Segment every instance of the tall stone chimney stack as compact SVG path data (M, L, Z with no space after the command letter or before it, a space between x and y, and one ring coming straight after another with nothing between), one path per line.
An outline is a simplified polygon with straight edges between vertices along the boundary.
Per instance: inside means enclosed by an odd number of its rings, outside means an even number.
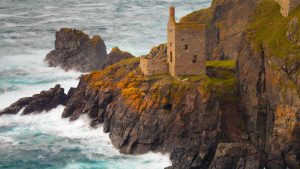
M169 17L169 22L174 22L175 23L176 22L175 17L175 7L170 7L169 12L170 12Z

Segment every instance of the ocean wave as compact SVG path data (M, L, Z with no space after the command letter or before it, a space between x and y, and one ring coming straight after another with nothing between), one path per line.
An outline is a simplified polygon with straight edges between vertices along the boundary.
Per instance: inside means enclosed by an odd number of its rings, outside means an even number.
M59 84L66 89L66 93L70 87L76 87L78 83L78 79L81 74L80 72L72 71L65 72L65 71L59 68L52 68L47 66L43 61L43 56L45 56L48 51L42 50L32 51L26 54L18 55L9 55L9 57L4 57L5 61L0 63L1 70L0 71L0 87L2 94L0 94L0 110L8 106L22 97L26 97L38 93L43 90L47 90L50 88L55 86L55 84Z
M116 148L114 148L110 141L108 134L104 134L102 126L96 129L89 126L89 119L86 115L73 122L69 122L69 119L61 119L61 114L64 108L63 106L59 106L59 107L47 113L44 112L40 114L36 115L20 116L22 115L5 115L0 118L0 129L9 126L10 130L5 130L1 131L0 143L9 143L16 142L22 150L16 149L14 153L32 152L34 151L38 157L35 161L37 162L46 158L54 158L55 154L67 159L59 165L65 164L63 168L92 168L97 166L97 168L108 168L117 169L121 168L142 169L158 169L171 165L168 154L150 153L143 155L134 156L134 155L121 155ZM1 151L6 151L9 149L14 149L13 145L6 145L7 149L6 149L0 148ZM73 155L75 159L80 158L74 161L65 158L71 155ZM49 155L50 152L53 155Z

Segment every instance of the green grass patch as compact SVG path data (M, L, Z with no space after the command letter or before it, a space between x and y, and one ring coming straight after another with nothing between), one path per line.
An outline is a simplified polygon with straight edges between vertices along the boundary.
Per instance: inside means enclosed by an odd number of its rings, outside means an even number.
M264 51L265 56L273 62L269 62L270 68L274 71L283 72L287 78L289 82L284 82L281 86L281 92L284 93L288 90L294 90L297 83L297 80L294 75L300 73L299 64L300 66L300 29L291 27L291 30L289 30L290 24L293 18L300 20L300 6L295 9L288 17L283 17L280 12L280 7L278 3L273 0L261 0L258 4L255 12L248 27L248 36L253 43L254 46L257 51L260 52ZM293 32L293 40L288 39L287 32L289 31ZM293 85L288 85L291 83Z
M280 12L280 7L278 3L273 0L262 0L258 4L254 15L248 28L248 34L250 38L254 43L257 50L261 50L264 47L267 51L269 56L285 59L287 65L292 64L297 60L300 60L300 46L288 40L286 35L289 27L289 23L293 17L300 18L300 7L296 8L288 17L283 17ZM291 58L287 58L292 54L294 56Z
M198 10L186 15L187 16L182 17L180 20L181 23L188 22L193 22L203 24L205 24L208 29L211 25L212 20L215 8L216 8L216 6L222 3L223 3L224 0L212 0L211 5L210 7Z
M212 61L206 61L206 66L209 67L221 68L230 69L235 69L236 65L236 60L214 60Z
M232 77L224 79L220 78L217 78L207 77L207 79L204 83L200 84L203 85L206 89L207 90L215 93L221 100L228 101L235 101L238 99L237 90L237 80L233 75Z

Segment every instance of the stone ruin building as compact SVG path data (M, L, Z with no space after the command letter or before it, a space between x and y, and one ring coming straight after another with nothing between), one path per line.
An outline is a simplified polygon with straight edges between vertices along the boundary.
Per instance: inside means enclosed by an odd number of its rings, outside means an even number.
M296 8L297 8L300 3L300 0L276 0L274 1L278 2L281 8L281 14L285 17L286 17Z
M170 6L170 13L167 31L168 32L167 43L166 45L160 45L159 47L152 49L149 55L140 58L140 67L144 75L164 74L168 73L175 77L178 76L201 75L206 75L206 68L205 64L206 58L206 52L205 25L196 23L177 23L175 19L175 8Z

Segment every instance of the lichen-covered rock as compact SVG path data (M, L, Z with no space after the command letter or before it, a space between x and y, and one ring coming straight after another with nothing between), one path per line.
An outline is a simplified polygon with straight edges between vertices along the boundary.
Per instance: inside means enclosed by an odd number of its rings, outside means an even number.
M122 51L117 47L114 47L108 55L107 59L106 59L104 67L106 67L113 64L118 62L124 59L127 59L135 57L131 53Z
M48 111L52 109L57 107L59 105L64 105L69 97L64 93L64 89L59 86L61 85L57 85L54 87L47 91L42 91L41 93L33 95L32 97L28 97L20 99L16 102L11 105L7 108L1 111L0 112L0 116L6 114L16 114L24 108L23 112L22 110L22 115L25 115L33 113L40 113L43 111Z
M283 18L278 11L279 7L274 1L268 0L259 2L251 24L251 30L245 32L244 37L239 50L239 74L240 90L241 94L248 118L248 128L252 144L269 156L265 160L267 168L299 168L300 151L299 140L300 140L299 129L300 120L299 119L300 102L299 87L299 60L297 55L299 48L296 43L290 42L292 39L292 28L295 24L288 25L290 18ZM265 25L261 22L268 23L272 25ZM279 49L274 44L282 46ZM291 32L287 34L288 28Z
M91 126L96 126L103 123L104 132L109 132L112 143L123 153L145 153L150 151L171 152L171 158L174 165L169 168L178 169L204 166L208 167L214 156L214 151L216 146L220 140L226 141L237 140L241 141L242 135L245 129L244 121L239 114L240 108L231 108L238 105L228 101L224 103L214 94L215 90L211 88L200 88L202 83L206 83L204 77L192 77L185 79L177 79L167 74L156 76L143 76L139 68L139 58L133 58L122 61L103 70L91 73L82 77L78 86L68 102L62 116L75 120L83 114L87 114L91 119ZM210 95L203 97L201 90L206 90ZM230 70L223 70L225 74L235 74ZM235 117L230 121L237 124L229 124L230 117ZM229 134L221 134L232 132L229 130L233 130L234 136ZM226 117L229 112L232 115Z
M73 69L82 72L87 72L102 69L104 66L107 58L107 54L106 47L104 42L100 36L95 36L91 39L86 34L81 31L74 29L62 28L60 31L56 32L55 49L48 54L47 55L45 60L49 66L54 67L59 66L65 70L69 70Z
M175 82L172 77L164 74L161 78L152 80L142 75L139 69L139 58L123 61L107 68L102 71L93 73L82 78L77 90L72 96L66 106L63 117L70 117L73 121L82 114L88 114L93 120L93 126L98 122L103 123L105 132L110 132L110 136L112 143L124 153L145 153L152 150L155 151L169 152L175 147L183 147L187 141L196 146L199 142L198 138L204 137L208 139L217 135L217 130L219 121L214 119L220 118L219 113L218 104L212 96L207 103L202 104L200 95L197 91L197 83L191 83L189 87L181 89L180 85L176 87L171 84ZM202 135L202 130L206 130L207 134Z

